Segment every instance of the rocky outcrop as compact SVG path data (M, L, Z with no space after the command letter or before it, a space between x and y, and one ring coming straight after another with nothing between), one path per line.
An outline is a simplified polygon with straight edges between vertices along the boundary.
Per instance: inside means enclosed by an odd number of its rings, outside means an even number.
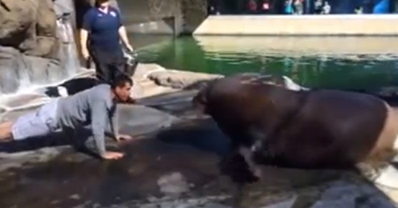
M155 82L157 85L168 87L182 89L182 88L186 88L199 82L204 81L210 80L223 77L223 75L213 74L199 73L184 71L166 70L162 70L164 71L156 71L148 75L148 78Z
M55 60L32 56L30 56L23 54L16 49L11 47L0 47L0 92L5 93L11 93L15 92L19 88L24 87L28 88L32 83L29 81L34 80L36 84L46 84L50 81L55 81L65 76L62 71L59 62Z
M56 26L56 18L52 0L43 0L39 1L31 0L22 1L6 0L1 0L0 15L0 45L5 46L9 46L17 49L27 55L50 58L57 58L57 50L58 46Z
M0 76L0 93L13 93L19 90L24 90L33 84L45 84L62 79L69 75L66 71L73 71L77 66L77 56L74 42L72 29L68 21L73 21L74 18L65 19L65 14L69 14L73 17L73 2L70 0L57 0L57 7L54 6L54 1L50 0L43 0L39 1L33 0L18 1L4 0L0 0L0 67L1 71Z

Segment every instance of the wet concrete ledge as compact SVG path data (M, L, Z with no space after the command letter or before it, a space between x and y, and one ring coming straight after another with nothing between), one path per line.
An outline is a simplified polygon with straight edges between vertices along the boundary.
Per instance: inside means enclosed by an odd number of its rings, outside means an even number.
M247 15L243 16L237 15L211 15L193 32L194 36L205 35L234 35L289 36L398 36L398 28L394 27L398 22L398 15L288 15Z
M392 208L396 205L380 190L360 176L353 173L329 170L319 171L307 171L264 167L265 179L261 182L243 187L230 181L228 177L220 173L218 167L219 157L225 153L228 146L228 140L209 118L196 118L189 103L196 91L177 91L140 99L137 106L122 105L120 109L121 119L121 132L133 135L135 140L118 144L109 141L107 147L125 152L126 156L118 161L101 161L78 152L69 147L67 141L61 139L49 138L33 141L29 144L1 144L0 164L0 207L59 208L128 208L132 207L149 208L227 208L240 206L247 208L289 208L293 207L324 208L332 207L363 208L367 207ZM21 112L6 114L9 119L16 118Z
M391 192L388 197L378 188L368 182L361 176L354 173L329 170L319 171L307 171L264 167L265 179L261 182L243 187L230 181L228 177L219 172L218 163L221 155L225 154L229 141L209 118L196 116L190 104L191 98L196 94L196 90L182 90L188 86L205 79L204 74L189 77L190 73L164 69L157 65L140 65L135 78L142 91L137 105L121 105L119 110L120 116L121 132L133 135L135 140L118 144L112 141L107 141L109 149L117 149L126 153L125 157L118 161L100 161L85 154L73 150L67 138L50 137L18 143L0 144L0 207L59 208L125 208L129 207L152 208L227 208L240 206L247 208L289 208L293 207L324 208L334 207L361 208L373 207L384 208L397 207L390 198L397 199L395 192ZM1 119L12 120L31 108L24 111L6 112Z

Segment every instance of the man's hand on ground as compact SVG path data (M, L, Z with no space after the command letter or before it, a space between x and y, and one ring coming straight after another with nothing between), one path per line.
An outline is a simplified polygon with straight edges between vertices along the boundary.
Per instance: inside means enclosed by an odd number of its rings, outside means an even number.
M124 154L119 152L114 152L108 151L102 155L100 156L104 159L109 160L116 160L121 158L125 155Z
M127 140L131 140L133 138L129 135L121 134L117 136L116 139L119 143L119 141Z

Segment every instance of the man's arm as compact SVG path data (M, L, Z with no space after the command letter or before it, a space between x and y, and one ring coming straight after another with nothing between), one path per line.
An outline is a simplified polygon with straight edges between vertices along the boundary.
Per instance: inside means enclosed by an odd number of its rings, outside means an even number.
M112 133L115 139L117 140L119 136L119 115L118 110L116 105L115 103L115 108L112 115L111 116L111 127Z
M121 26L118 31L120 37L122 41L125 45L127 47L130 49L132 49L132 46L130 44L128 39L126 30L124 26Z
M97 150L97 153L101 156L102 156L106 153L105 144L105 133L106 123L108 118L108 114L107 107L105 101L97 100L98 101L92 103L91 108L91 124L92 132L96 146Z

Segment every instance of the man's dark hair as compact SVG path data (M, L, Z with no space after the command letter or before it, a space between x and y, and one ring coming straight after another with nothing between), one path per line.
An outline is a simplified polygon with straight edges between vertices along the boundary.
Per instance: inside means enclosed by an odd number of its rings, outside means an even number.
M121 75L116 76L111 84L111 88L114 89L117 87L124 87L126 83L129 83L132 87L133 83L132 79L128 76L124 74L119 74Z

